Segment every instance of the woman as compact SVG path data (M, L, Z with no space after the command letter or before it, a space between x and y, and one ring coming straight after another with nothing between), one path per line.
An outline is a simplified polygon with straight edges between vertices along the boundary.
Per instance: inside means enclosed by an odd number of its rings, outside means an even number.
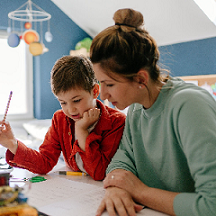
M115 25L107 28L98 34L93 40L90 52L90 56L96 76L101 84L101 99L107 99L115 106L121 110L129 106L123 136L118 150L107 169L107 175L104 181L104 186L106 190L105 196L98 209L97 215L101 215L106 208L110 215L134 215L141 210L141 205L172 215L193 216L216 215L216 110L216 104L212 96L205 90L195 85L186 83L180 79L162 75L161 70L158 66L159 53L158 48L154 40L143 27L143 14L131 9L120 9L114 15Z

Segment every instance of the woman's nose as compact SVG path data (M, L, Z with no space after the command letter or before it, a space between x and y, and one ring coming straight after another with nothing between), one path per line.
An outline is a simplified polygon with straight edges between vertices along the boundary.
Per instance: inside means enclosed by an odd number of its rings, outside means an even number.
M101 87L100 96L101 100L105 100L108 99L108 92L104 89L106 88Z

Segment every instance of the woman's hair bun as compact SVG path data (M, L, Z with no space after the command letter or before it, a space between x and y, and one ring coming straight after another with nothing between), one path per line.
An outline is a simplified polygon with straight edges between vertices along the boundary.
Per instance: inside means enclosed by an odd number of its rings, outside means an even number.
M129 8L124 8L126 9L121 9L117 10L114 14L113 19L115 22L115 24L130 26L136 28L140 28L144 23L143 15L139 12Z

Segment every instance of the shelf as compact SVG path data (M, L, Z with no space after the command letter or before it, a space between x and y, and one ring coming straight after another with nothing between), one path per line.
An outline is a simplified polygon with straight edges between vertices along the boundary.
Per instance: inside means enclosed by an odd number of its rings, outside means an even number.
M211 74L213 75L205 75L189 76L180 76L179 78L183 79L185 81L198 81L198 85L201 86L205 84L206 82L209 85L214 85L216 82L216 74Z

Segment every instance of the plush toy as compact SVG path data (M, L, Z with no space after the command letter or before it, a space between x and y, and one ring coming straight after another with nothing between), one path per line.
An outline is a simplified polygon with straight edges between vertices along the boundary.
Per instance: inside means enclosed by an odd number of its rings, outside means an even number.
M76 44L75 49L76 50L78 50L82 48L86 48L87 52L91 51L90 50L90 48L92 41L92 39L91 39L87 37L85 38Z
M87 37L88 38L85 38L76 44L75 49L76 50L70 50L70 55L72 56L83 55L87 57L89 57L89 53L91 44L92 43L92 39L91 39Z

